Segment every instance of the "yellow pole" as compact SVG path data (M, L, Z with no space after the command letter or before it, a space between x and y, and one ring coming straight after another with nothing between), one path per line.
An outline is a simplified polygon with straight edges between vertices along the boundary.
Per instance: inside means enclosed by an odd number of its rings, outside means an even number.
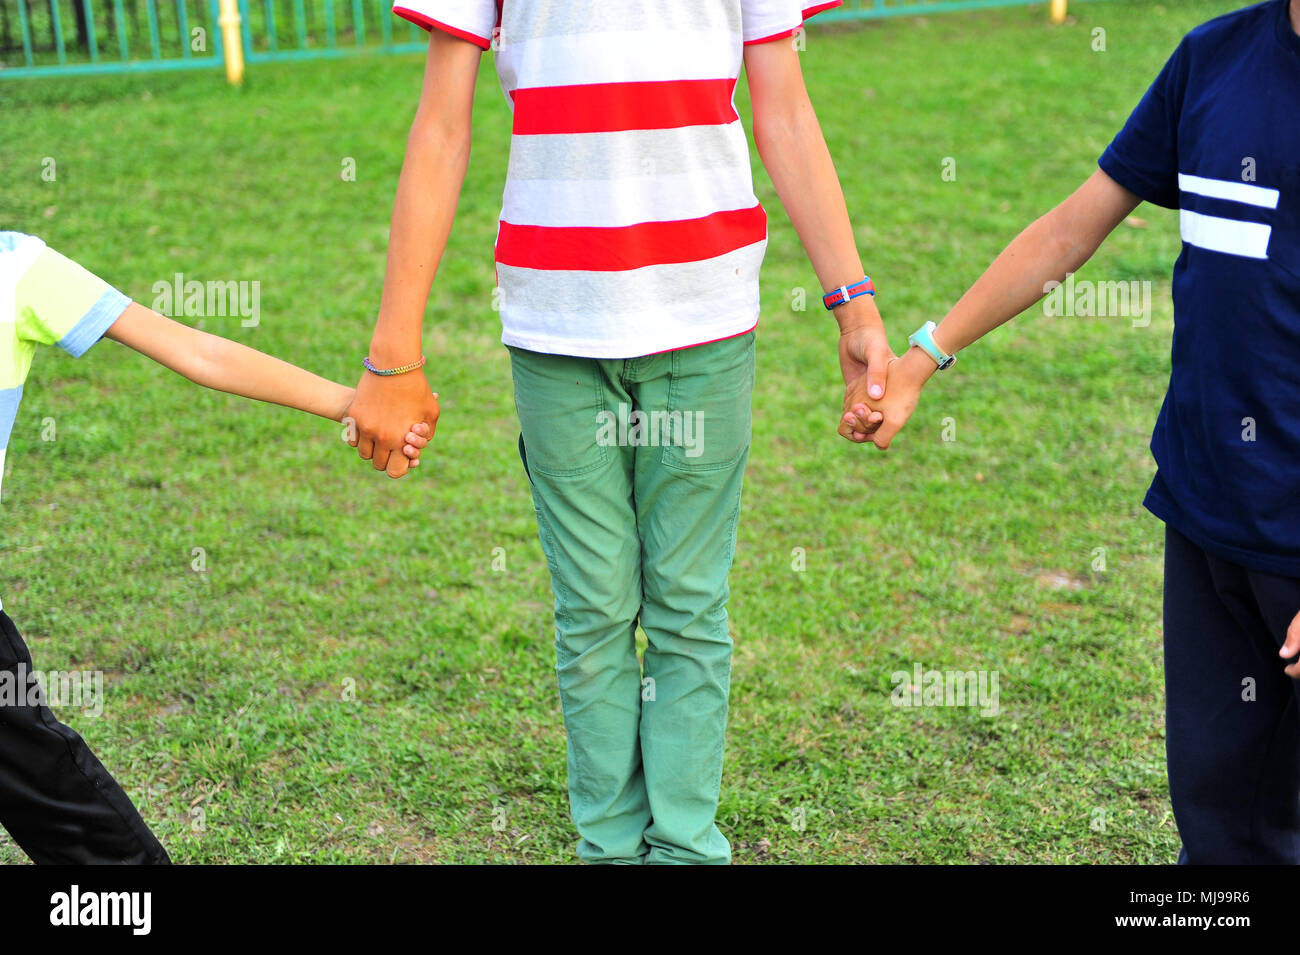
M227 81L234 86L242 83L244 71L244 59L240 27L241 21L237 0L219 0L219 13L218 22L222 31Z
M1067 0L1051 0L1050 7L1050 13L1052 21L1058 24L1062 23L1066 20L1067 12Z

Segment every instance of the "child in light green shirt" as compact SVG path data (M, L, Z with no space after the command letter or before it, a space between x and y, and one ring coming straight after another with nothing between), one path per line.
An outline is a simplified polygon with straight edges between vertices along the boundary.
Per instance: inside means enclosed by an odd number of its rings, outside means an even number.
M140 305L32 235L0 231L0 479L4 474L5 454L32 361L40 345L55 345L78 357L104 336L122 342L202 386L307 411L332 420L345 420L355 391L252 349L184 325ZM0 822L35 862L58 864L125 863L166 864L169 858L120 786L74 730L58 721L45 702L30 654L11 619L0 608ZM416 425L408 431L403 451L414 466L432 433L433 423Z

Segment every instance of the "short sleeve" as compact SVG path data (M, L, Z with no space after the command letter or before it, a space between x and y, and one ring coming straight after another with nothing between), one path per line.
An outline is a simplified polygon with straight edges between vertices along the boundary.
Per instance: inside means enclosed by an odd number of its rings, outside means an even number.
M489 49L498 19L497 0L395 0L393 10L395 14L429 31L437 29L473 43L484 50Z
M128 297L72 260L34 240L41 247L32 254L15 283L15 313L17 338L36 344L56 345L78 358L100 339L132 301Z
M743 43L750 45L781 39L795 34L806 20L817 14L842 5L842 0L825 0L821 2L809 3L804 0L741 0Z
M1170 58L1120 132L1104 151L1098 162L1101 169L1121 186L1145 200L1169 208L1177 208L1179 201L1178 130L1188 75L1187 46L1184 42Z

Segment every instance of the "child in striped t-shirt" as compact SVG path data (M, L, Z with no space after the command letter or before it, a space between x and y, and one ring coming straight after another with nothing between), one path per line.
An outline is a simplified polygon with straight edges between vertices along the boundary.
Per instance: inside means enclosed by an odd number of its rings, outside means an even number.
M38 346L55 345L78 357L103 337L114 338L205 387L307 411L335 421L346 417L354 391L237 343L187 327L140 305L32 235L0 231L0 477L26 379ZM35 862L55 864L168 863L167 853L146 826L125 792L72 728L58 721L45 702L31 655L10 618L0 608L0 822ZM407 432L401 453L414 465L432 430L419 424Z
M489 49L514 122L495 252L502 339L510 351L523 461L554 586L558 682L567 733L570 805L583 861L604 863L728 863L731 848L715 822L722 770L732 648L726 605L750 430L760 267L767 244L766 213L754 194L747 138L733 98L742 65L748 77L756 145L815 269L840 326L838 354L844 378L881 396L891 352L866 279L835 170L803 83L799 53L803 21L841 0L805 5L796 0L396 0L395 13L431 31L424 86L397 190L386 280L370 355L391 368L419 361L422 315L451 224L468 159L473 92L481 51ZM404 419L417 420L430 386L419 370L404 376L362 378L354 406L361 455L392 471ZM642 669L634 643L638 624L649 640Z

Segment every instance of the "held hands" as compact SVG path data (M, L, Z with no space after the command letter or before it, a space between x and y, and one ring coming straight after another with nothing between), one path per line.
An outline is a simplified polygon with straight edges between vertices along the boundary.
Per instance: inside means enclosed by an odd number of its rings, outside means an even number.
M912 347L902 357L890 359L886 367L886 380L882 397L873 397L871 390L877 379L865 372L850 379L846 373L846 387L843 412L837 432L846 439L859 444L870 442L882 450L887 449L894 438L906 423L917 406L923 386L938 367L920 348Z
M366 372L358 384L355 396L345 414L352 421L348 443L357 449L361 459L372 461L376 470L385 471L391 478L401 478L411 467L419 465L420 452L433 437L440 413L437 395L432 392L422 370L386 377Z
M427 423L421 422L412 426L405 436L402 452L409 460L409 467L414 468L420 466L420 451L427 446L431 437L431 428Z
M885 393L887 370L895 356L888 342L880 315L871 299L865 295L837 308L837 312L850 314L837 315L842 324L838 350L842 373L846 386L846 397L850 390L867 398L882 399ZM881 413L864 409L862 423L864 438L881 425L883 418Z

